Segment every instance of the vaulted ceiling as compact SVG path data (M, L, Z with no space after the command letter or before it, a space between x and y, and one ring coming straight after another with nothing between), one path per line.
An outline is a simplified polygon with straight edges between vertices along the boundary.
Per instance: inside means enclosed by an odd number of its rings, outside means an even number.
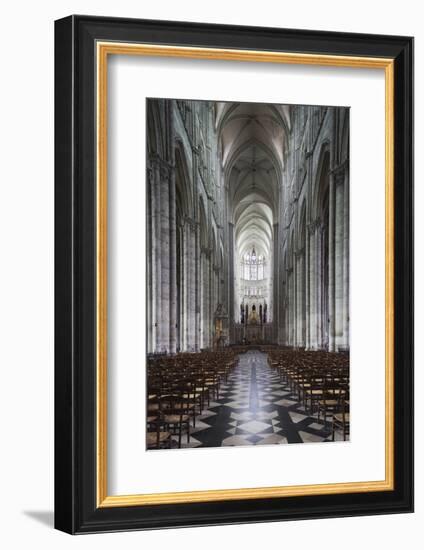
M278 211L278 192L285 155L285 150L288 144L287 136L290 129L290 113L289 106L246 103L218 103L216 110L216 122L223 168L228 187L228 193L232 219L235 226L235 241L239 257L254 246L257 253L269 257L271 252L273 223Z

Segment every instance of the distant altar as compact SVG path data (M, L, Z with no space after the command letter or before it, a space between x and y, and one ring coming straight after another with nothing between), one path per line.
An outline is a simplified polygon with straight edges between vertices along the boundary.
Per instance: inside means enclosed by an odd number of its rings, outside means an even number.
M246 343L253 344L259 343L263 342L263 330L262 323L258 314L256 310L256 306L253 304L250 313L248 317L247 324L245 328L245 337Z
M256 310L256 306L254 304L251 309L250 313L248 317L248 325L257 325L260 321L258 314Z
M241 304L241 323L235 325L235 336L237 343L241 343L253 345L267 342L271 335L272 328L266 321L266 309L259 302L259 308L257 304L253 303L250 307L246 304Z

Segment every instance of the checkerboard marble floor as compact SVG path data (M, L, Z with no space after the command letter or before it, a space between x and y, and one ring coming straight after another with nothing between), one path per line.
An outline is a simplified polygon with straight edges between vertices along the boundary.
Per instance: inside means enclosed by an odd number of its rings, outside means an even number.
M309 415L288 387L281 384L278 373L272 371L267 362L267 354L251 350L241 355L238 364L229 376L226 384L221 384L218 401L211 402L201 415L196 417L196 427L190 429L190 443L184 435L181 447L213 447L323 442L331 441L331 430L327 421L327 427L315 417ZM336 434L336 440L341 438ZM176 444L177 437L173 436Z

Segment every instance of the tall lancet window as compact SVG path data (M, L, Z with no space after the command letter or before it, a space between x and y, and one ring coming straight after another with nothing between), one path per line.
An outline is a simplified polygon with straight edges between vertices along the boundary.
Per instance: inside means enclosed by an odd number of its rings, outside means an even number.
M260 280L264 279L264 257L261 255L259 255L258 258L258 280Z
M257 280L258 276L257 263L257 259L255 249L253 248L252 250L250 268L250 279L253 280Z
M254 246L251 251L244 254L241 264L241 277L246 280L250 280L255 281L264 279L264 266L265 260L263 255L256 256L256 252Z

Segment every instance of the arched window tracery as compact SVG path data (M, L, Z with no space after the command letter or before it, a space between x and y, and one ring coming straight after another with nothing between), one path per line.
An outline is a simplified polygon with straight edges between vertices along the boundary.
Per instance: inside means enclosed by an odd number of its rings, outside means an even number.
M265 279L265 257L261 254L257 256L254 247L253 247L251 252L246 252L243 256L241 263L240 274L241 279L249 281L257 281Z

